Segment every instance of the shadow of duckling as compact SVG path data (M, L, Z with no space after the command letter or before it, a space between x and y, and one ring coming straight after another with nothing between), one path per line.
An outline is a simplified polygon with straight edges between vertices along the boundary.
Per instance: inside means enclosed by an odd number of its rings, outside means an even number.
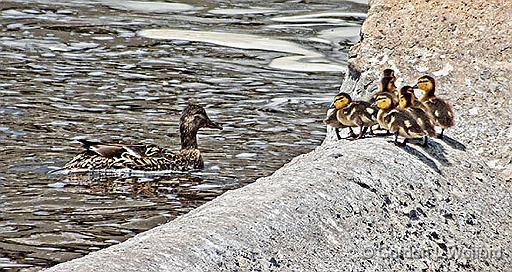
M447 136L448 135L444 135L442 139L441 140L443 141L452 148L462 151L466 151L466 146L462 143L452 138Z
M399 148L411 155L415 156L417 158L423 163L440 175L443 175L441 171L434 160L431 159L424 154L420 151L413 147L409 145L405 145L407 146L398 146L398 148ZM387 142L393 143L393 141L389 141Z
M440 162L442 165L447 166L451 166L452 164L451 163L446 156L446 152L444 146L439 143L434 141L430 139L428 143L428 146L424 147L423 146L423 150L433 158Z

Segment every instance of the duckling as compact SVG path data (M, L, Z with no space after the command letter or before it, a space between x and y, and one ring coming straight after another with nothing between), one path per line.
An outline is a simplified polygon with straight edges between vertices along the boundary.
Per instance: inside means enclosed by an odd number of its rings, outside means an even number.
M426 146L428 142L428 137L432 137L436 135L434 125L430 114L418 105L422 105L422 103L419 103L416 99L413 88L409 86L405 86L400 89L399 96L399 105L400 109L404 110L414 117L416 121L420 126L427 134L424 138L423 145Z
M393 69L386 68L388 69L384 69L382 74L382 78L388 77L392 78L393 85L396 81L396 77Z
M203 159L201 153L198 149L196 136L199 128L206 128L223 129L220 125L210 120L203 107L194 104L190 104L183 110L180 120L180 128L181 149L178 153L174 153L165 148L150 144L107 144L86 140L79 140L85 150L80 154L76 156L63 167L65 169L112 169L127 168L137 170L179 170L200 169L204 167Z
M334 102L331 107L337 109L336 115L338 122L344 127L348 127L350 131L350 137L358 139L362 138L366 132L368 128L376 124L377 124L376 118L377 110L376 108L372 107L370 103L365 101L353 101L349 94L342 92L335 96ZM358 136L356 136L351 127L359 127L360 131Z
M327 111L325 120L324 118L323 121L323 123L327 125L335 128L335 132L338 140L342 139L341 135L340 134L340 129L345 127L337 120L337 109L335 108L329 108Z
M379 110L377 116L377 120L380 126L387 130L395 135L394 144L396 145L405 146L409 138L420 138L426 136L427 134L420 126L412 116L403 110L397 109L394 103L393 96L389 93L380 93L375 96L375 103ZM403 142L399 144L398 139L399 135L405 138Z
M418 88L423 92L423 96L420 98L420 102L422 102L428 110L428 111L433 118L435 125L441 127L441 133L437 136L442 140L444 131L447 128L454 126L454 113L451 105L442 99L435 96L435 79L427 75L424 75L417 80L417 84L412 88Z
M394 75L392 76L388 76L382 77L379 86L379 91L373 95L370 99L370 103L374 103L374 98L379 94L383 93L387 93L391 94L394 102L394 105L398 105L398 97L396 92L395 79ZM384 75L390 73L388 72L389 73L384 73ZM391 68L386 70L391 70L392 72Z

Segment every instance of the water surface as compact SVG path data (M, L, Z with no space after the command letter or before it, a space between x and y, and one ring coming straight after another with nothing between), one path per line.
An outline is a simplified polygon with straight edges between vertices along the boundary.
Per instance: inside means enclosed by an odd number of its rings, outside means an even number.
M226 191L255 181L258 177L267 176L297 155L311 150L323 140L326 130L321 122L327 104L341 83L348 49L359 38L359 28L368 7L360 1L196 1L179 2L99 1L2 0L0 4L0 206L0 268L32 270L53 265L123 241L143 231L169 221L214 198ZM143 176L93 174L47 175L47 171L61 166L81 149L72 139L79 137L109 141L142 142L177 148L179 144L178 125L179 114L189 100L204 105L211 119L223 124L225 130L202 130L199 135L199 145L205 157L205 169L201 172Z

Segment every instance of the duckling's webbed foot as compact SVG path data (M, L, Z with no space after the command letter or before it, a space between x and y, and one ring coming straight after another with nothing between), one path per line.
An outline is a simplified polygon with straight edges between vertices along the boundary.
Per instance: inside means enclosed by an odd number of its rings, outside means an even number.
M442 139L444 138L444 128L442 128L441 131L442 132L438 134L437 137L437 138Z
M394 144L397 146L406 146L407 142L407 141L406 137L403 142L399 142L398 139L398 132L396 132L395 135Z

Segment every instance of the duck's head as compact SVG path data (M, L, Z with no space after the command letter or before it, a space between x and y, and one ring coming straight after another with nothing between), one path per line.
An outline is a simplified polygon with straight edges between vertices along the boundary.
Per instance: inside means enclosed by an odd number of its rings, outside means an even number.
M336 95L332 104L331 103L331 108L334 108L338 110L341 109L345 108L348 104L352 102L352 100L349 94L343 92Z
M197 148L196 136L197 132L200 128L208 128L221 129L222 131L222 126L210 120L204 108L196 104L188 104L186 108L184 109L180 118L180 133L182 148Z
M392 77L384 77L381 79L380 86L380 90L383 92L394 92L396 88L395 83L395 79Z
M374 96L374 103L372 103L380 109L387 110L392 109L396 107L395 103L393 100L393 96L389 93L380 93Z
M433 93L435 89L435 80L431 76L425 75L418 78L417 83L413 88L417 88L424 92L425 93Z
M399 92L399 107L401 108L405 108L413 106L415 100L414 89L410 86L405 86L401 88Z

